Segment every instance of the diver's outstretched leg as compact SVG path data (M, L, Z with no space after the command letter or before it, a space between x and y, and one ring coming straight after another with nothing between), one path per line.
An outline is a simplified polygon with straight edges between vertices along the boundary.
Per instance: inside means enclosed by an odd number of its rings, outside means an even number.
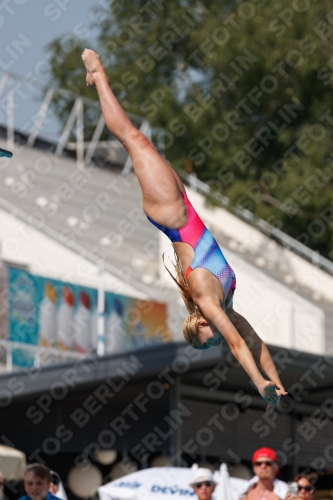
M115 97L112 91L105 71L99 56L91 50L87 49L81 55L87 71L86 84L97 89L104 118L107 126L110 131L122 144L128 152L131 158L134 170L140 183L143 195L143 207L146 214L158 223L173 228L180 228L187 220L187 211L181 193L184 188L179 178L172 169L160 155L149 140L139 131L134 127Z

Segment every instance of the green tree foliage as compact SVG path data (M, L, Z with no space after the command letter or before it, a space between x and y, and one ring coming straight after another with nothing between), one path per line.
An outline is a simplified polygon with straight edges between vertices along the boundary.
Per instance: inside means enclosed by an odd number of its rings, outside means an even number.
M260 0L244 1L208 0L204 2L183 0L116 0L106 2L94 12L99 35L95 49L100 53L116 95L126 110L148 118L152 124L165 130L164 140L167 159L177 168L192 170L201 179L229 198L231 206L243 207L323 254L332 258L333 224L332 190L333 182L333 111L332 93L333 71L332 43L333 39L333 7L330 0ZM88 41L80 40L74 49L69 51L62 48L61 40L57 40L48 48L56 55L52 62L52 78L62 87L75 86L76 91L91 97L94 92L86 88L80 54ZM60 112L63 120L68 110L64 105Z

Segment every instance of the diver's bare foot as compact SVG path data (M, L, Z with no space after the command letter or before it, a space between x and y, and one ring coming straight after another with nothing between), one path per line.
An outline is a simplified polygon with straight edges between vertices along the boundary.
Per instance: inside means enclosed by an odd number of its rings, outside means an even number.
M89 49L85 49L82 55L82 59L87 71L86 80L87 86L96 89L96 78L100 74L104 74L106 77L104 68L100 59L99 55L93 51Z

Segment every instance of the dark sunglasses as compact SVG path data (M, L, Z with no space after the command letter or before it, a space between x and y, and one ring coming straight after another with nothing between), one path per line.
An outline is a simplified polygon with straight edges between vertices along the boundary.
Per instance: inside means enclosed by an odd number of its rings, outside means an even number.
M206 487L210 487L212 484L212 482L210 481L204 481L202 482L196 483L195 486L197 488L201 488L204 484Z
M256 466L260 466L264 464L266 465L264 466L270 467L274 464L273 463L272 461L258 461L254 462L255 467Z
M304 486L298 485L298 491L301 491L302 489L307 492L313 492L314 490L313 486L307 485L309 486Z

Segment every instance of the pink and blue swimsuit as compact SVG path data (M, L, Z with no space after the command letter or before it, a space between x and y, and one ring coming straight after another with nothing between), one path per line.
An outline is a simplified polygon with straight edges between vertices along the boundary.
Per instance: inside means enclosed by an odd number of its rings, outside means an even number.
M164 226L160 225L148 217L149 221L169 237L172 242L182 242L187 243L194 249L194 257L192 262L184 274L186 279L191 271L197 268L203 268L209 271L219 280L224 292L225 309L231 308L233 301L233 294L226 304L226 300L230 291L236 289L236 278L235 274L225 258L221 250L216 241L210 232L205 226L191 204L185 193L182 193L187 209L188 219L185 225L178 229L171 229Z

